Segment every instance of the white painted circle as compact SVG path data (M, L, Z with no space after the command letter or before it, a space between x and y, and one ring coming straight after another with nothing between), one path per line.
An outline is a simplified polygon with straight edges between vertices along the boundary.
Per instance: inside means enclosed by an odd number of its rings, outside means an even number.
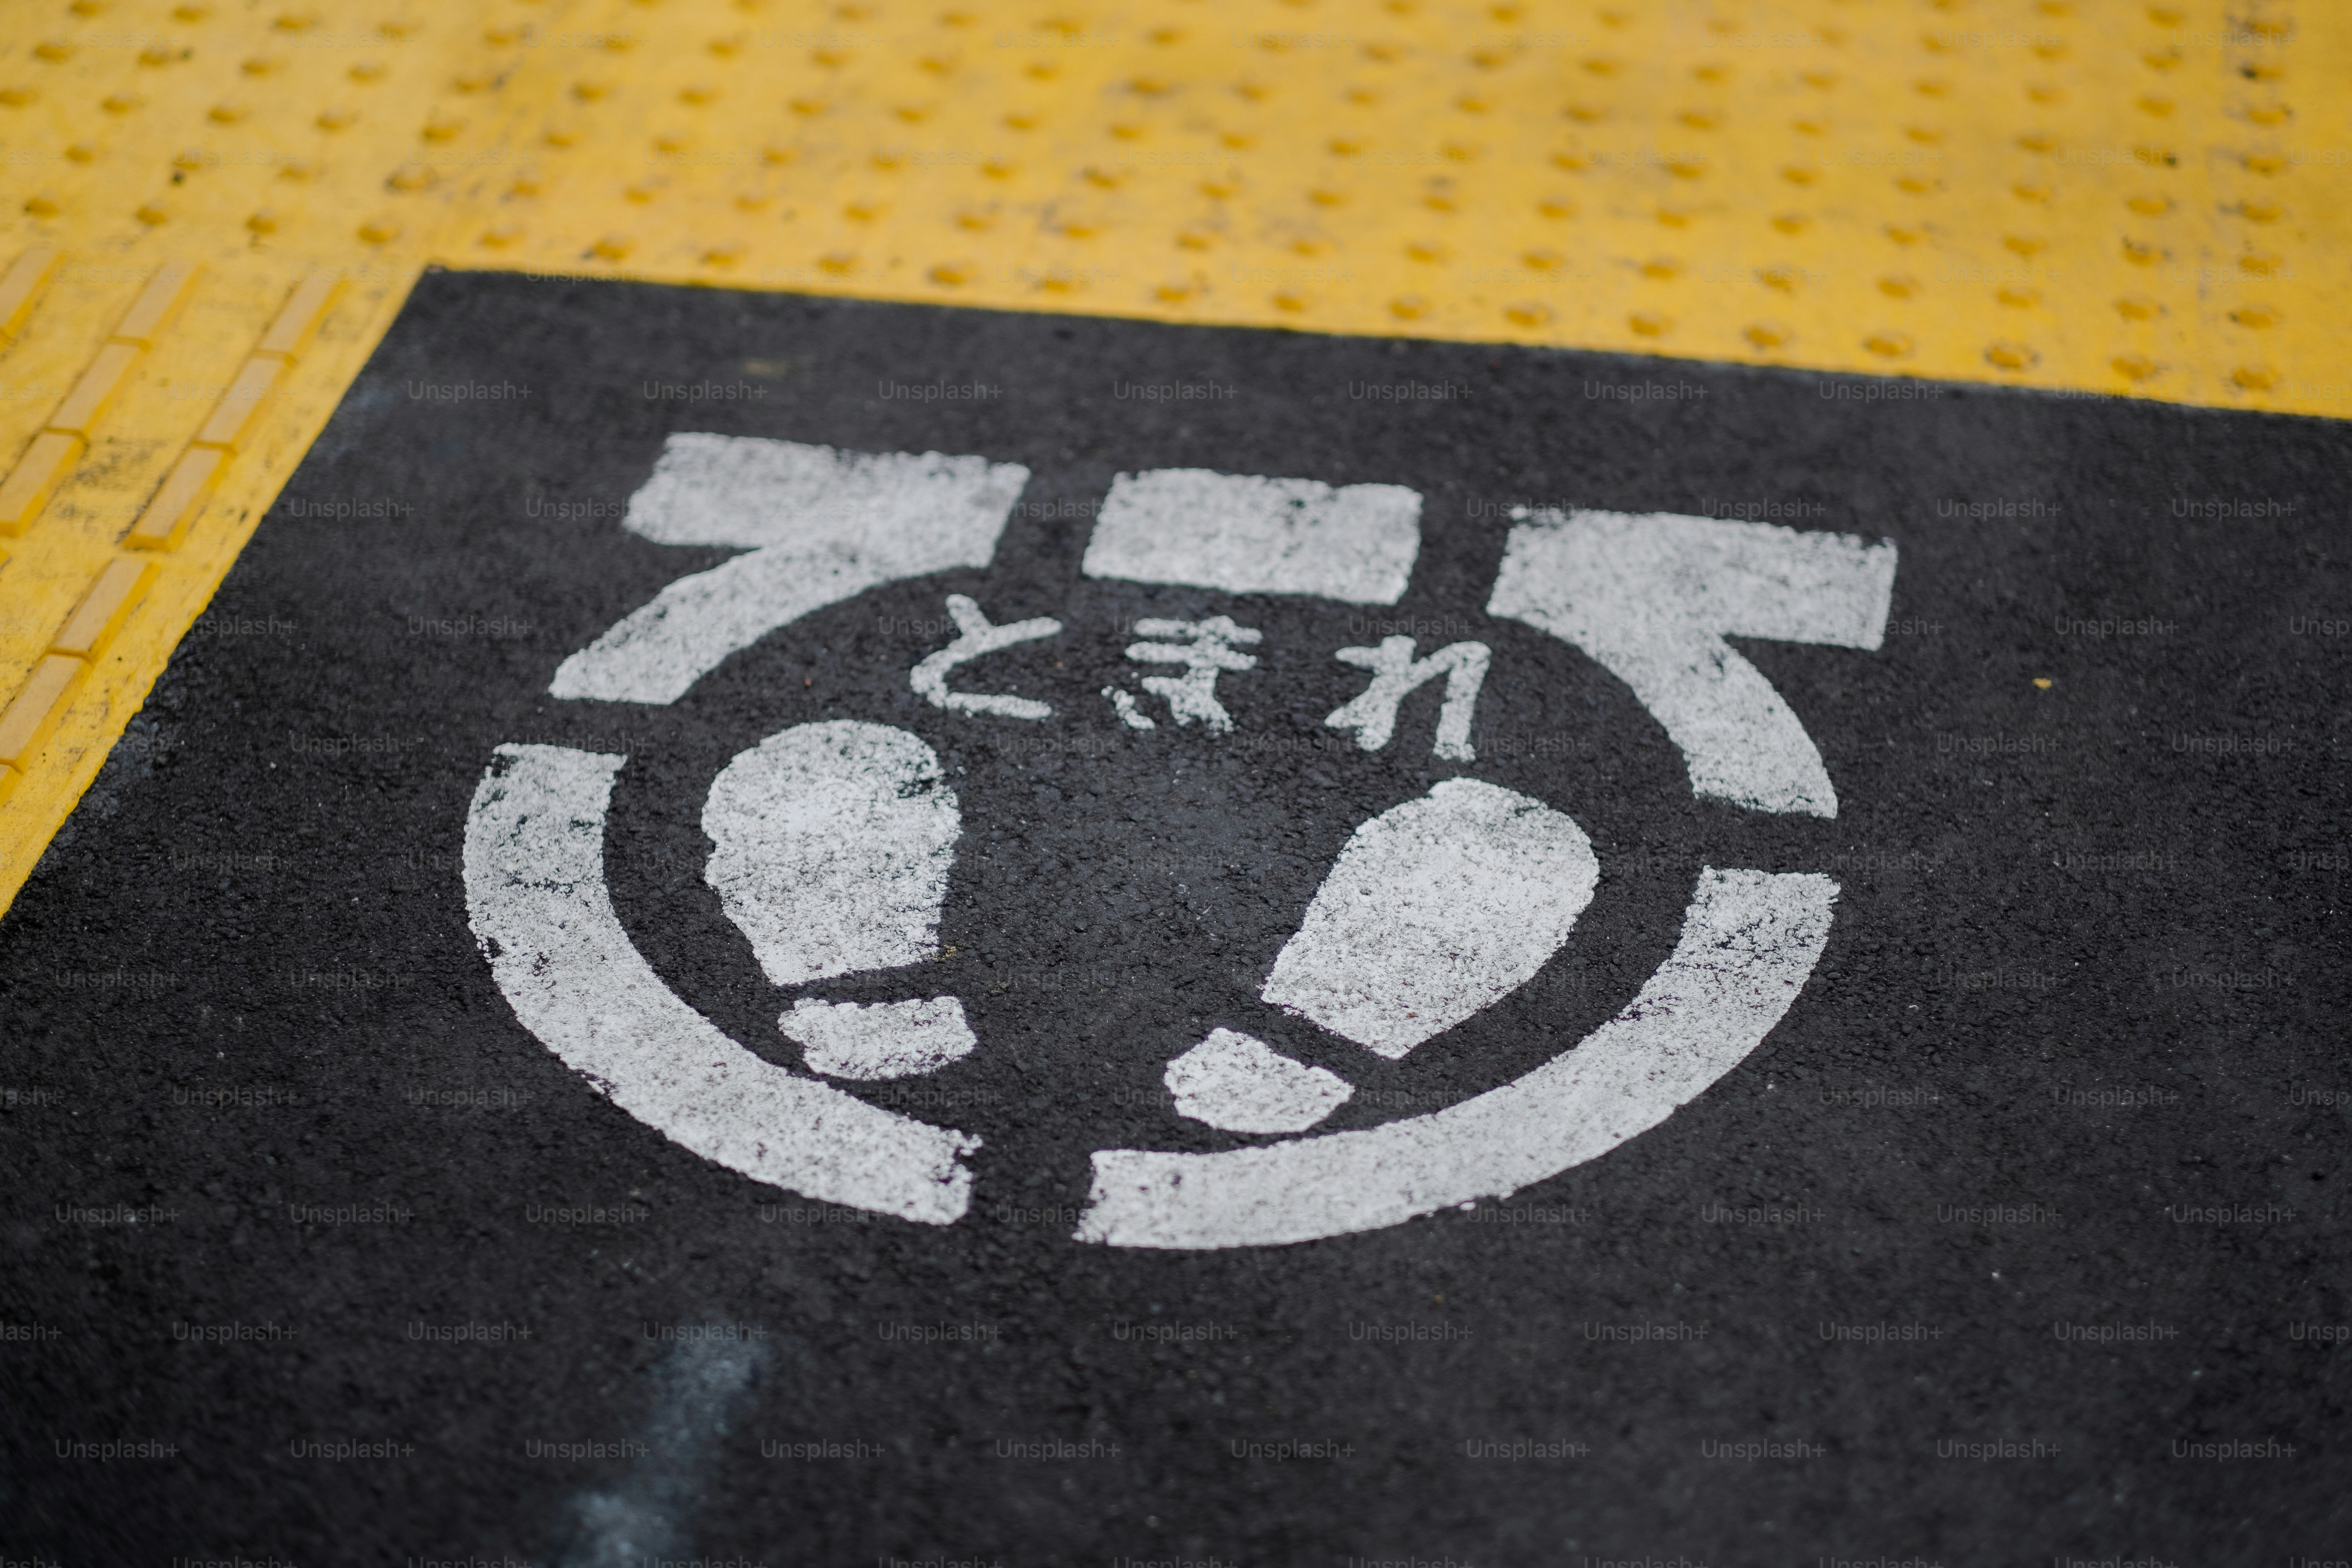
M1376 1228L1548 1179L1654 1126L1738 1065L1790 1007L1825 946L1837 886L1826 877L1707 868L1698 876L1675 949L1622 1011L1540 1068L1446 1109L1357 1131L1308 1131L1351 1092L1344 1079L1221 1028L1168 1066L1178 1111L1236 1133L1298 1135L1214 1153L1099 1149L1077 1239L1129 1247L1206 1248L1292 1243ZM970 1208L973 1137L887 1110L744 1050L675 995L635 950L613 910L602 865L605 819L621 756L518 744L501 747L470 809L465 866L469 918L499 986L527 1027L601 1093L667 1137L757 1181L923 1223L951 1224ZM1875 647L1892 594L1893 546L1717 520L1547 512L1521 520L1487 608L1572 641L1627 682L1682 749L1696 790L1758 809L1835 816L1835 793L1803 727L1723 634ZM751 552L678 582L562 666L552 695L667 703L731 653L801 616L882 584L987 563L1026 470L967 457L849 454L747 437L677 437L631 507L628 527L661 542L751 544ZM1391 1059L1495 1004L1544 967L1591 900L1600 868L1582 829L1542 802L1475 778L1454 778L1359 826L1270 971L1262 999ZM793 726L740 752L717 777L704 807L711 884L772 981L783 985L918 962L933 949L961 816L929 744L888 725L838 721ZM1118 480L1086 559L1088 574L1394 604L1418 550L1419 496L1395 486L1342 487L1182 470ZM801 1000L778 1021L814 1072L856 1081L934 1070L975 1048L960 1000L948 996L867 1005ZM1044 704L947 695L943 655L916 671L916 688L943 707L1034 720ZM960 596L950 605L972 646L999 647L1060 629L1049 619L996 628ZM1182 722L1223 711L1171 677L1155 681ZM1360 649L1349 658L1393 672L1399 661Z

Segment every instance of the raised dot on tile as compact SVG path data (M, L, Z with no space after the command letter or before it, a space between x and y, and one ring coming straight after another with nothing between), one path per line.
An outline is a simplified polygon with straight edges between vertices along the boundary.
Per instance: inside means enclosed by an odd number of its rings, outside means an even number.
M1549 307L1539 302L1517 302L1505 309L1506 317L1516 324L1527 328L1538 327L1549 322L1553 318L1553 312Z
M2159 368L2156 362L2145 355L2134 353L2116 356L2111 362L2112 367L2120 374L2133 381L2146 380L2157 374Z
M2246 390L2265 391L2275 385L2279 376L2275 371L2265 365L2249 364L2238 367L2232 374L2231 379L2233 384Z
M1390 311L1397 318L1409 321L1421 319L1429 313L1430 303L1424 297L1415 294L1405 294L1394 297L1390 302Z
M2263 330L2276 326L2281 319L2280 312L2273 308L2263 305L2247 305L2231 311L2231 319L2239 325L2252 329Z
M401 231L401 226L397 221L385 217L376 217L362 221L356 231L362 241L372 244L385 244L397 237Z
M2116 309L2125 318L2132 320L2151 320L2162 312L2164 308L2158 301L2144 297L2126 297L2116 300Z
M1755 322L1744 329L1743 336L1754 346L1763 351L1785 345L1793 334L1785 325L1775 322Z
M1904 273L1893 273L1882 277L1877 283L1882 292L1897 299L1908 299L1919 292L1920 285L1916 277Z
M1899 331L1877 331L1865 338L1864 346L1873 353L1887 358L1907 357L1915 351L1915 343L1909 335Z
M1987 347L1984 356L1988 362L2003 370L2021 370L2028 368L2038 363L2040 357L2037 352L2029 346L2008 340L1998 340Z
M1638 335L1648 337L1662 337L1672 329L1672 319L1663 314L1652 311L1637 311L1628 316L1627 322L1629 329Z

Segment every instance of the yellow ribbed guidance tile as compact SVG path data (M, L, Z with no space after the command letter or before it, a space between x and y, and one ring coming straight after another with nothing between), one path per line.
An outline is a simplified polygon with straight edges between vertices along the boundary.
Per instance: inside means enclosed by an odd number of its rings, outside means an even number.
M47 423L48 430L88 437L132 373L143 351L134 344L110 342L101 347Z
M39 246L23 252L0 279L0 341L13 339L22 328L55 271L60 254L54 247Z
M297 358L309 342L342 285L332 273L316 273L302 280L253 352L256 356L290 360Z
M212 491L229 456L218 447L193 447L182 455L123 541L127 546L145 550L176 549Z
M196 445L236 451L246 438L288 367L281 360L257 357L247 361L194 440Z
M53 640L49 651L87 660L95 659L103 652L155 576L157 569L152 561L115 558L101 570L78 607Z
M85 444L78 436L46 430L36 436L5 481L0 481L0 535L20 535L40 516L54 491L71 468Z
M0 763L23 771L56 723L73 684L86 667L81 659L53 654L43 657L5 709L0 709Z
M193 291L200 269L187 262L173 260L160 265L110 334L114 339L149 348L171 327Z

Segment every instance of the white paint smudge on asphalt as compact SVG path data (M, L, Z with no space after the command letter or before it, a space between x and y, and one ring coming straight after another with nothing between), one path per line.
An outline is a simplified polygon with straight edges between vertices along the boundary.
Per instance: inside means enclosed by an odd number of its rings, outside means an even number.
M619 1468L617 1485L580 1494L572 1500L577 1533L562 1558L563 1568L647 1568L652 1563L707 1561L688 1556L695 1539L694 1516L702 1501L710 1447L729 1435L730 1416L769 1356L768 1346L757 1341L690 1339L680 1342L657 1373L655 1402L646 1425L631 1437L643 1450ZM488 1563L480 1557L455 1561Z

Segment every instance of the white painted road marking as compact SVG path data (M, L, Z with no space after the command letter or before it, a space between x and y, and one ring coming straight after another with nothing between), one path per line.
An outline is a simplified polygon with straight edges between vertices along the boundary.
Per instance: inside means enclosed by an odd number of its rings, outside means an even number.
M788 728L734 757L714 780L702 814L703 829L716 845L705 875L771 980L779 986L922 962L937 952L939 922L961 826L957 797L944 783L937 754L917 736L887 726L832 720Z
M803 1047L803 1061L813 1070L833 1077L860 1080L887 1079L932 1072L971 1053L977 1046L958 997L946 997L866 1005L802 999L778 1021L783 1033Z
M1487 613L1518 619L1573 643L1626 683L1681 749L1696 793L1759 810L1835 817L1838 801L1818 751L1801 723L1759 671L1724 641L1725 634L1875 650L1882 642L1896 566L1895 547L1844 534L1800 531L1771 524L1657 514L1544 510L1513 527Z
M1118 475L1106 497L1082 564L1087 577L1186 584L1231 592L1312 595L1354 604L1391 605L1403 596L1418 551L1421 495L1407 488L1382 483L1336 487L1315 480L1228 475L1190 468Z
M968 1210L972 1176L961 1162L980 1140L879 1109L835 1088L793 1074L741 1047L675 995L638 952L613 910L604 870L604 837L614 777L626 759L551 746L504 744L474 795L463 850L469 922L498 984L525 1027L624 1110L696 1153L754 1179L808 1195L937 1226L954 1223Z
M1651 1128L1735 1066L1786 1013L1821 954L1838 889L1825 877L1709 869L1701 876L1675 952L1621 1014L1543 1068L1454 1108L1376 1127L1213 1154L1101 1150L1078 1239L1159 1248L1274 1245L1365 1230L1544 1179ZM973 1138L885 1111L741 1050L667 989L620 928L603 879L603 826L619 757L510 745L478 791L466 840L468 910L499 985L528 1028L630 1113L719 1163L810 1195L941 1225L966 1212ZM1746 522L1585 511L1519 513L1487 608L1573 641L1629 684L1682 748L1696 791L1762 809L1835 816L1835 795L1803 726L1725 635L1875 648L1884 631L1895 563L1893 545ZM754 553L679 582L562 666L556 693L667 702L736 648L807 612L886 581L987 561L1026 470L974 458L862 456L780 442L681 435L632 505L631 528L666 542L746 544ZM1365 822L1344 847L1261 990L1263 999L1394 1060L1525 984L1568 938L1599 879L1590 841L1571 819L1528 795L1463 777ZM706 874L772 980L784 985L931 957L961 819L935 753L916 736L879 724L838 721L795 726L736 756L714 783L702 819L717 847ZM1409 490L1165 470L1118 479L1085 561L1087 574L1384 604L1402 596L1418 547L1419 496ZM1291 1134L1314 1125L1353 1092L1339 1075L1288 1059L1244 1034L1220 1028L1164 1069L1180 1112L1230 1131ZM936 1070L976 1048L957 997L860 1005L803 998L778 1021L815 1070L868 1079ZM1460 642L1416 661L1411 637L1340 653L1374 674L1370 689L1326 720L1378 750L1407 691L1446 673L1436 752L1464 762L1487 645ZM1181 722L1231 728L1215 678L1254 667L1258 633L1223 616L1140 623L1129 657L1187 668L1144 681ZM995 628L961 595L949 601L961 636L911 674L914 688L943 709L1041 719L1042 702L948 691L945 676L966 658L1060 629L1047 617ZM1131 729L1157 727L1127 692L1104 689Z
M1326 727L1356 730L1360 750L1381 751L1392 736L1398 708L1405 697L1430 679L1444 674L1447 682L1432 753L1445 761L1466 763L1475 760L1470 738L1476 700L1492 655L1487 644L1467 641L1452 644L1418 661L1413 658L1417 639L1405 636L1385 637L1379 647L1342 647L1333 656L1341 662L1371 670L1375 678L1365 692L1328 716Z
M1169 1063L1162 1075L1178 1113L1224 1131L1258 1134L1301 1131L1324 1119L1353 1095L1353 1087L1335 1073L1286 1058L1252 1037L1222 1026Z
M1000 626L991 624L975 601L963 595L949 595L945 604L961 634L951 644L922 659L910 672L910 687L934 706L956 712L989 714L1038 721L1052 717L1053 708L1043 701L1009 695L950 691L945 683L948 673L961 664L1010 647L1058 635L1064 627L1059 620L1039 617Z
M632 498L625 525L632 532L665 544L745 547L751 552L677 581L559 667L549 690L555 697L661 704L674 701L727 657L805 614L889 582L951 569L987 566L1029 470L968 456L854 453L765 438L687 433L671 435L652 475Z
M1148 691L1168 700L1171 716L1181 727L1199 721L1211 733L1227 733L1234 728L1231 717L1217 697L1215 683L1220 673L1251 670L1258 667L1256 658L1238 651L1238 647L1256 645L1264 635L1256 629L1239 626L1227 616L1220 616L1198 622L1145 618L1136 623L1136 631L1144 637L1185 639L1180 642L1154 641L1131 644L1125 652L1129 659L1145 662L1182 664L1188 668L1182 677L1147 677L1140 682ZM1128 717L1129 706L1121 706L1122 718Z
M1138 731L1151 731L1157 728L1156 721L1141 711L1133 696L1123 689L1114 687L1104 687L1101 694L1111 701L1118 715L1126 727Z
M1589 839L1573 820L1532 798L1482 781L1455 778L1367 822L1349 839L1310 904L1298 931L1277 956L1261 998L1393 1059L1484 1009L1533 976L1564 942L1592 895L1600 872Z
M1118 1247L1203 1248L1295 1243L1390 1226L1454 1205L1508 1194L1601 1154L1660 1122L1744 1059L1793 1004L1826 942L1837 885L1823 876L1704 870L1675 951L1627 1007L1573 1048L1516 1081L1440 1111L1369 1128L1211 1154L1113 1149L1095 1153L1093 1192L1076 1237Z

